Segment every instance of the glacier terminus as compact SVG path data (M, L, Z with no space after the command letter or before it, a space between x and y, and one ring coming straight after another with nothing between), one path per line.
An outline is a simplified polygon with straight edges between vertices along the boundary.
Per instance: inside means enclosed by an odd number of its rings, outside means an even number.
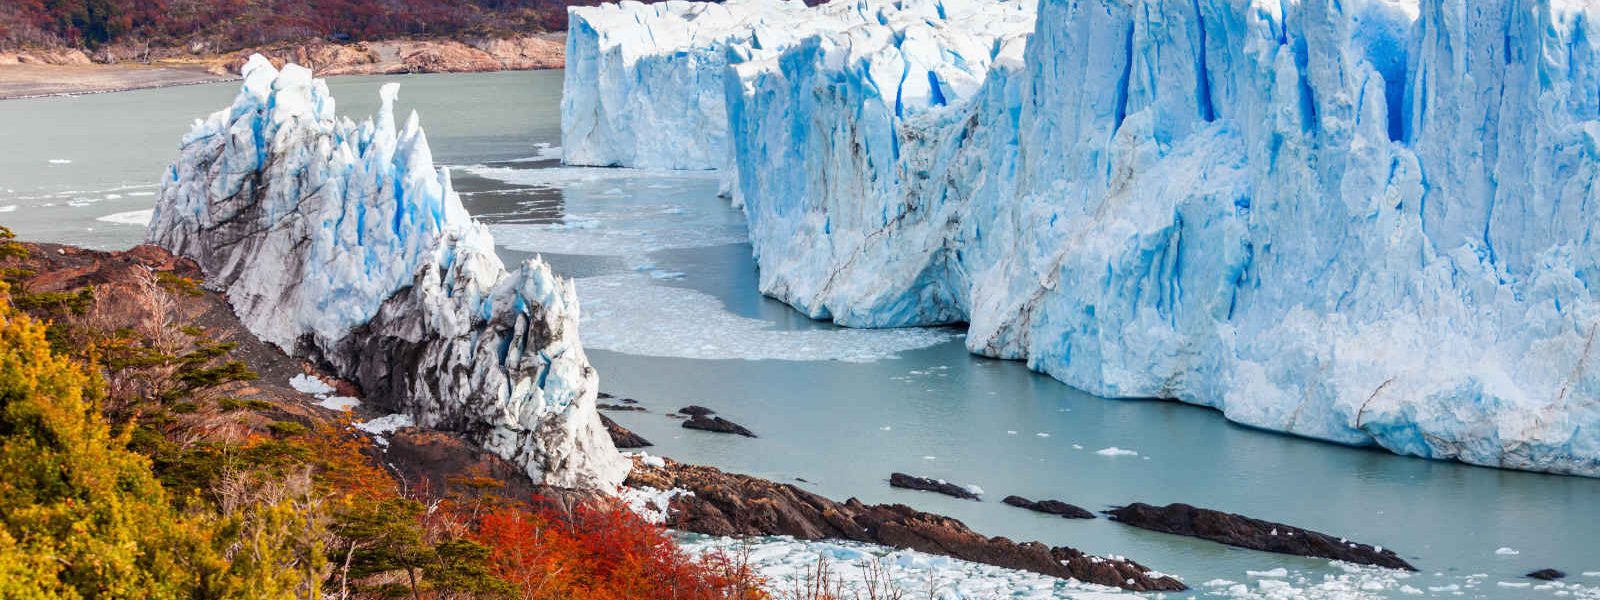
M723 4L631 3L571 9L562 139L568 164L722 170L725 192L745 210L763 292L815 318L856 328L966 323L971 352L1021 361L1074 387L1105 397L1172 399L1208 406L1245 425L1410 455L1516 469L1600 476L1600 377L1594 364L1600 311L1593 285L1600 283L1600 4L1558 0L854 0L809 7L780 0L731 0Z

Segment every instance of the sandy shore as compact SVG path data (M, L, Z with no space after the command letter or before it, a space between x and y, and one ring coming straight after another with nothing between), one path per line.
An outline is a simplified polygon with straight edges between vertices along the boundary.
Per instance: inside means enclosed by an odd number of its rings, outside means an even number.
M564 33L542 33L509 38L460 40L394 40L340 44L317 41L249 49L221 55L168 59L146 64L127 62L115 64L90 64L86 55L76 51L41 53L32 60L19 60L18 55L0 55L0 99L108 92L231 80L250 54L261 53L277 65L293 62L311 67L321 76L438 72L472 72L561 68L564 64L565 37Z
M69 94L97 93L213 82L234 79L209 72L204 66L107 65L98 64L82 65L49 65L24 64L20 65L0 65L0 99L6 99Z

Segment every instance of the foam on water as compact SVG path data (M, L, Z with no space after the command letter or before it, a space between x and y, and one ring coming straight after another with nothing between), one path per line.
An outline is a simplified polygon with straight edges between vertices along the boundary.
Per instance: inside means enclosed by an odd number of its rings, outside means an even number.
M929 328L878 330L823 328L794 331L775 329L769 322L737 315L727 310L718 299L700 291L655 284L649 275L623 274L576 279L581 307L580 334L587 348L639 355L699 359L769 359L803 361L824 360L866 362L895 357L900 352L931 346L952 338L952 330Z

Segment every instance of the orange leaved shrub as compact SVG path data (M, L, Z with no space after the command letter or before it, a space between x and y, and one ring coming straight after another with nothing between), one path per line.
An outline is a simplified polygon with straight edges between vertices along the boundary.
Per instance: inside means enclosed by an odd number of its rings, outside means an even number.
M662 527L649 523L618 504L598 508L583 502L571 507L545 498L535 498L532 506L498 508L481 517L475 539L491 550L491 568L498 577L510 583L523 600L582 598L598 600L631 600L766 599L760 581L746 564L716 553L696 559L680 549Z

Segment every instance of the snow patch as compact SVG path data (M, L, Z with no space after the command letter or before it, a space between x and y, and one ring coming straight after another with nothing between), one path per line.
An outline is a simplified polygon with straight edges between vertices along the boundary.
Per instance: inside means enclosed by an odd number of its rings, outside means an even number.
M307 374L300 374L293 377L289 380L289 385L294 389L302 393L314 395L325 395L334 393L337 390L332 385L328 384L321 379Z
M669 515L671 499L678 496L690 496L694 494L690 491L677 488L669 490L660 490L648 487L641 487L637 488L624 486L620 490L618 496L627 505L630 510L649 523L660 524L665 523Z
M382 417L354 424L357 429L375 435L384 435L392 433L397 430L414 426L414 420L410 415L400 414L391 414Z

